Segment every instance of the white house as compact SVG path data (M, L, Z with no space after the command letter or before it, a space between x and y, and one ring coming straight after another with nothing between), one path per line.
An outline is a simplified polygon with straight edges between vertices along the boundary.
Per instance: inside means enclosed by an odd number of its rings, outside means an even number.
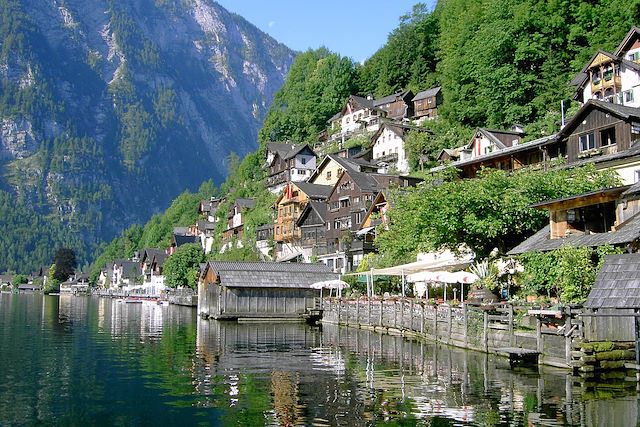
M591 99L601 100L632 107L640 107L640 29L634 26L627 34L614 53L598 50L577 76L573 79L572 84L576 86L576 92L573 98L584 103Z

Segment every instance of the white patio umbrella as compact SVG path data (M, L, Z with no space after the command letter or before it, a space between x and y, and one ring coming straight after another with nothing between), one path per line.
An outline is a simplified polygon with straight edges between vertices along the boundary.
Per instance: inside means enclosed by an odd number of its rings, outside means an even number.
M348 288L349 284L341 280L335 280L330 280L326 281L316 282L309 286L313 289L320 289L321 293L321 299L322 297L322 289L330 289L330 297L332 289L336 289L340 298L341 296L342 289Z

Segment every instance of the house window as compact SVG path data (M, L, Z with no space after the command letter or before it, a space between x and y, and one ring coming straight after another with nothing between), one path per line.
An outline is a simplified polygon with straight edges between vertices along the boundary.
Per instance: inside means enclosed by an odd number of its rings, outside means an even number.
M428 100L428 104L431 104L432 103L432 99L430 97Z
M601 144L601 146L605 146L612 145L616 144L615 133L615 128L613 127L611 128L605 129L600 132Z
M327 231L330 231L331 229L331 223L329 222L327 222Z
M626 103L633 102L634 100L633 93L633 89L629 89L629 90L623 92L624 98L624 102Z
M346 199L340 200L340 208L345 208L350 206L349 200L348 198Z
M362 222L362 213L360 212L358 212L354 214L354 220L356 224L361 224Z
M579 140L579 147L580 151L585 151L596 148L595 147L595 137L593 133L587 133L589 134L580 135Z
M640 170L635 170L634 173L634 183L640 182Z
M327 171L326 174L326 179L331 179L331 171Z
M636 61L640 60L640 51L636 52L635 52L628 55L628 59L631 61Z
M301 157L301 163L302 165L306 165L308 159L305 157Z

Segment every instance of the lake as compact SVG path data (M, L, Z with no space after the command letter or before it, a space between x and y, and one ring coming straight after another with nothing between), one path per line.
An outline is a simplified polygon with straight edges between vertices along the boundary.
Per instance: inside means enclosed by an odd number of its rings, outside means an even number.
M588 383L561 370L543 367L510 367L505 358L360 330L327 325L320 328L294 323L241 323L198 320L194 308L155 305L151 303L129 304L115 300L89 297L0 294L0 425L203 425L224 426L299 425L308 426L413 425L436 426L566 426L637 426L640 397L634 384L619 382Z

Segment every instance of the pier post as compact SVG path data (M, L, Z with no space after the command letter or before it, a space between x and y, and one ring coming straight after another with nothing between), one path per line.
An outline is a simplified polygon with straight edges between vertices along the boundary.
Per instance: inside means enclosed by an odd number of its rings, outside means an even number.
M425 315L425 307L424 303L421 303L421 316L420 333L423 334L424 334Z
M509 345L510 347L514 347L515 343L514 326L514 312L513 305L509 304L508 320L509 328L508 333L509 331Z
M359 315L360 299L356 300L356 325L360 326L360 319Z
M448 325L447 324L448 330L448 336L447 343L449 344L451 343L452 333L452 308L449 304L448 309L448 317L447 321Z
M567 365L571 366L571 361L572 339L571 337L572 333L571 328L572 330L572 321L571 317L572 315L570 305L565 308L565 324L564 328L565 344L565 356Z
M538 316L536 319L536 350L540 353L542 353L543 347L543 341L542 332L541 330L542 324L541 320Z
M438 333L438 305L434 305L434 332L433 332L436 342L440 341L439 340Z
M488 352L488 331L489 327L488 312L484 310L483 315L483 344L484 350L487 354Z
M463 303L463 314L464 334L464 344L465 348L468 348L468 307L466 303Z
M383 301L381 298L380 303L380 307L379 320L379 324L382 328L383 324Z

